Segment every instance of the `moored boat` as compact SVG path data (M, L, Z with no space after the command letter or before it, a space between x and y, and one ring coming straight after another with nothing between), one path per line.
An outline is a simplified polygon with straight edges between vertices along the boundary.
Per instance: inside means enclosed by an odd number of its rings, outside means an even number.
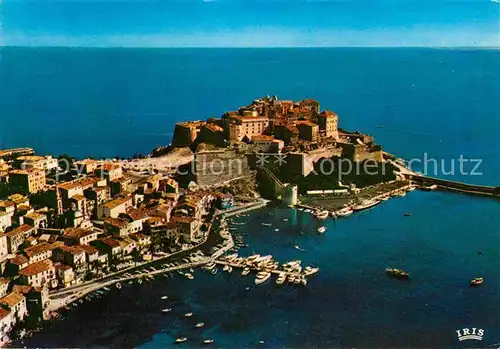
M250 273L250 269L249 267L245 267L242 272L241 275L246 276L244 275L248 275Z
M329 212L326 210L322 211L321 211L315 214L315 216L317 219L324 220L328 218L329 216Z
M281 272L278 277L276 281L276 284L280 285L284 283L286 281L286 277L287 277L285 272Z
M319 268L315 268L310 266L306 266L304 269L304 274L307 275L311 275L316 274L319 270Z
M259 272L255 280L255 284L257 285L261 284L270 278L271 274L270 272Z
M326 227L324 226L322 226L318 228L317 231L319 234L323 234L326 230Z

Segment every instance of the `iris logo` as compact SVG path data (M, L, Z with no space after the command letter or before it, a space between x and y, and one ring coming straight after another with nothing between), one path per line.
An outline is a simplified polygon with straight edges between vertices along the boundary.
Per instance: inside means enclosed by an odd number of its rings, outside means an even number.
M459 341L470 340L479 340L479 341L483 339L484 331L483 329L471 328L473 329L465 328L460 330L455 330L458 335L458 337Z

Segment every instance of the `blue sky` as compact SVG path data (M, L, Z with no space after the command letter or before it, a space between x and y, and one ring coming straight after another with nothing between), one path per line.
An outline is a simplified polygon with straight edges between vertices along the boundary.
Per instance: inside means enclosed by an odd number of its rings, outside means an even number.
M458 1L436 0L375 0L302 1L292 0L142 0L0 0L0 13L2 24L0 45L23 46L163 47L292 47L363 46L499 46L500 4L489 0L462 0Z

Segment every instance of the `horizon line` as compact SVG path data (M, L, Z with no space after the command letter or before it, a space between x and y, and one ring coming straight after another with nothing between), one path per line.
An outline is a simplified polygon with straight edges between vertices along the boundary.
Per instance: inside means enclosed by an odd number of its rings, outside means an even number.
M357 46L359 45L351 46L121 46L77 45L0 45L0 49L5 48L57 48L80 49L321 49L344 48L416 48L439 49L500 49L500 46L483 46L479 45L475 46L422 46L417 45L401 46Z

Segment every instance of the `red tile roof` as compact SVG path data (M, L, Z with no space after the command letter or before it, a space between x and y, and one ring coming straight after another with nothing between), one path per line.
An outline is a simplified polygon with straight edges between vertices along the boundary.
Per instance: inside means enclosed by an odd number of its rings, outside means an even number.
M12 292L0 299L0 303L3 304L4 304L12 308L13 307L17 305L18 303L22 302L25 298L23 295L16 292Z
M52 266L52 262L48 259L46 259L32 264L27 267L20 270L18 274L25 276L30 276L38 274L44 271L49 270Z

